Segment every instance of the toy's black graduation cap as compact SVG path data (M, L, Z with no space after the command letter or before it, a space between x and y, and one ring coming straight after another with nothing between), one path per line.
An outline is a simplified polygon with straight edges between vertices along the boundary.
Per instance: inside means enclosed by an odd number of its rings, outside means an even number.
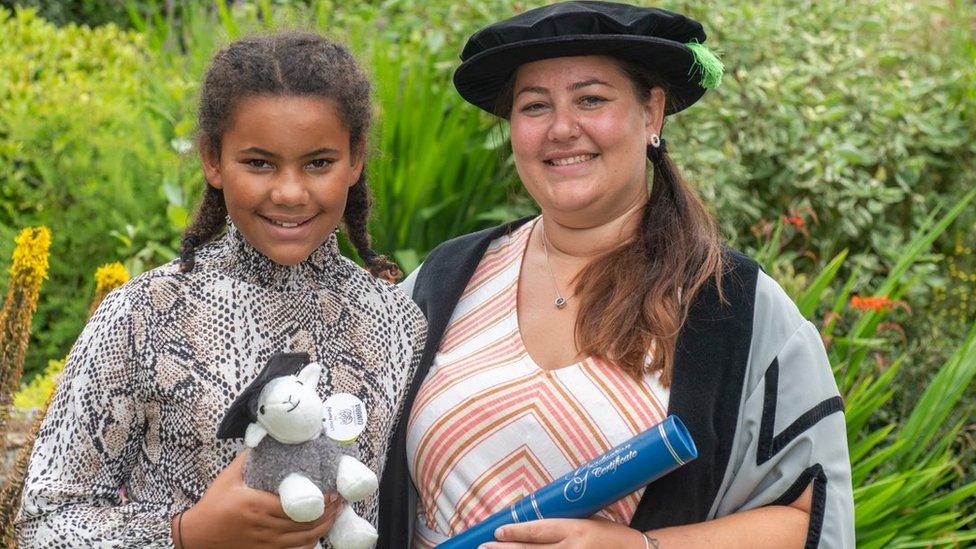
M667 80L669 87L666 114L677 112L693 104L709 89L719 86L724 68L718 58L704 45L706 34L701 24L681 14L661 9L598 1L559 2L534 9L484 27L469 38L461 54L462 63L454 74L455 87L465 100L493 114L500 94L513 72L522 64L549 58L573 56L608 55L644 66Z
M265 385L271 380L283 376L296 374L311 361L308 353L279 353L270 357L266 366L235 400L228 409L219 427L217 434L218 439L243 438L248 425L257 420L258 398Z

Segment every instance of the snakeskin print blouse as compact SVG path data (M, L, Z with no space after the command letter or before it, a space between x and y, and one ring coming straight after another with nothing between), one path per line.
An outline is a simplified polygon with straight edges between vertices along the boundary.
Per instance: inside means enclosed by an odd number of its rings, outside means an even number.
M244 446L242 440L218 440L215 432L226 409L276 352L307 352L325 367L318 388L323 397L338 392L350 392L363 400L369 412L367 427L357 441L363 462L381 476L389 442L406 391L422 352L427 327L421 312L401 290L375 278L339 254L334 234L304 262L288 268L275 263L250 246L232 224L225 235L197 251L195 269L181 274L175 261L137 277L105 298L75 344L33 450L17 523L20 547L170 547L170 518L195 503L211 482ZM376 525L377 504L375 495L355 505L356 512Z

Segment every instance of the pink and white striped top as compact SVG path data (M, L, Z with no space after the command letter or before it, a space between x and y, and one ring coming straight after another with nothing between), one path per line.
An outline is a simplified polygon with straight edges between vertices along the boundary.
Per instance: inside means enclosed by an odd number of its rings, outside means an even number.
M519 330L516 310L519 273L522 259L534 221L492 242L459 301L429 373L416 398L409 421L407 444L409 470L419 495L414 546L431 547L456 534L666 418L668 390L660 385L657 375L646 375L638 381L609 363L590 357L558 370L542 370L526 352ZM604 518L628 524L642 495L641 489L599 512Z

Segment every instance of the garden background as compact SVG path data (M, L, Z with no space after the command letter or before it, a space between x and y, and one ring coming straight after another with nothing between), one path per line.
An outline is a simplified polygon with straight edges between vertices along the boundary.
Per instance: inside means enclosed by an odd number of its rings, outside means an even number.
M962 546L976 543L976 391L976 254L976 6L964 0L822 0L733 0L717 3L672 0L655 3L701 20L726 65L725 81L696 107L670 118L665 131L672 155L715 212L730 243L759 259L821 329L845 400L855 485L858 541L860 547ZM96 294L176 256L179 236L204 185L194 149L195 98L201 73L214 50L239 35L268 29L315 28L350 44L372 73L379 112L368 169L377 204L371 226L377 250L392 254L408 272L440 241L529 213L534 208L518 187L503 127L459 99L449 81L464 37L480 26L542 2L421 0L354 1L302 0L215 1L207 0L0 0L0 268L6 274L7 298L0 319L0 382L5 400L17 391L11 418L0 408L0 445L29 446L29 411L43 406ZM95 268L115 260L124 265L102 270L96 290ZM51 231L26 231L15 252L15 238L23 228L41 226ZM8 479L4 498L16 497ZM3 465L13 478L18 467Z

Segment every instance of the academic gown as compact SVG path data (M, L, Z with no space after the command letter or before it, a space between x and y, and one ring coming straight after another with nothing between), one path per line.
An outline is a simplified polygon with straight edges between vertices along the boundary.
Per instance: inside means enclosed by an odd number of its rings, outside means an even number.
M850 467L843 406L817 327L804 318L784 291L751 259L733 250L725 249L726 273L722 282L726 303L721 302L714 284L706 284L695 297L688 318L679 335L668 412L679 416L687 426L700 453L698 458L647 487L630 525L642 530L696 523L767 505L784 505L795 501L810 484L814 488L806 548L854 548L854 511ZM523 219L441 243L402 285L428 317L428 335L421 361L410 387L387 458L380 486L379 548L406 548L416 514L416 493L409 475L406 454L406 434L412 403L431 366L455 306L490 242L532 219Z

